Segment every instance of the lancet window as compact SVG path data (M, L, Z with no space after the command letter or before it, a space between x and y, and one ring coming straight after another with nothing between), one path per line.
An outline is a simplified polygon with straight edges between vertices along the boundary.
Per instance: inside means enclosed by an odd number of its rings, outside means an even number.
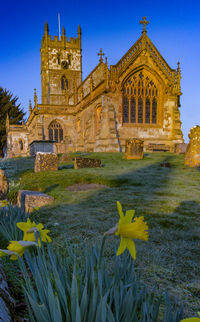
M55 121L53 121L49 126L49 130L48 128L49 134L49 140L56 141L56 143L59 143L63 141L63 130L59 122Z
M23 150L23 141L21 139L19 142L19 146L21 151Z
M68 81L65 76L66 75L62 76L61 81L61 89L63 90L68 89Z
M144 124L157 124L158 104L158 90L154 82L149 76L142 72L132 75L125 83L123 89L123 123Z

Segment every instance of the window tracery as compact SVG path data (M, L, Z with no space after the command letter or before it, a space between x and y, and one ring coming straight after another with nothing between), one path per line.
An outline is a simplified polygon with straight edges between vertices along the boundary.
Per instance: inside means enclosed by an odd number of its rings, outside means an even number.
M56 141L56 143L59 143L63 141L63 130L59 122L55 121L53 121L49 126L49 140Z
M123 87L123 123L142 124L157 124L158 104L158 90L155 82L146 75L145 72L139 72L131 76L125 83Z

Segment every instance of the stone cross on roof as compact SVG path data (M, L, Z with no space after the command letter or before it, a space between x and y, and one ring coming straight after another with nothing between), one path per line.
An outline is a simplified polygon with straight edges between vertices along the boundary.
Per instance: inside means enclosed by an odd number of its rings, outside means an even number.
M103 62L103 58L101 57L105 55L102 51L102 48L100 48L100 52L96 55L100 56L99 62Z
M146 26L144 26L149 24L149 21L146 21L146 17L144 15L143 20L140 21L140 24L143 24L143 29L142 33L146 33L147 31L146 30Z

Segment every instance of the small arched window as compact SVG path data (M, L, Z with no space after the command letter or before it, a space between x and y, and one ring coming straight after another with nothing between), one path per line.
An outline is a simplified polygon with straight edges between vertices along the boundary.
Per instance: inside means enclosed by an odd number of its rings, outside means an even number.
M55 121L53 121L49 126L49 140L56 141L56 143L59 143L63 141L63 130L59 122Z
M19 142L19 146L21 151L23 150L23 141L21 139Z

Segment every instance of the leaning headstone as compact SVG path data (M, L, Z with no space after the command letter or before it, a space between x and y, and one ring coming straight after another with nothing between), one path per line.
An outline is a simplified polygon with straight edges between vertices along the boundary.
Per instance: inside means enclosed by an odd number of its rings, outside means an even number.
M80 168L92 168L101 167L101 161L100 159L84 158L79 157L75 157L74 167L75 169Z
M135 138L133 139L126 140L125 151L125 159L143 159L143 141L139 139Z
M189 144L183 143L177 143L176 145L175 143L174 152L177 154L184 154L186 152L187 146Z
M0 169L0 200L2 200L7 199L7 195L9 190L9 186L6 174L4 170Z
M193 126L195 127L191 128L189 134L188 134L190 141L187 147L187 149L185 155L185 165L187 165L191 167L200 167L200 126Z
M18 206L22 208L25 212L29 212L30 213L34 210L46 205L52 204L54 200L54 198L44 193L36 191L23 190L19 190L18 193Z
M46 171L54 171L58 170L58 159L57 154L53 153L47 153L37 152L36 154L35 161L35 165L34 170L35 172Z

